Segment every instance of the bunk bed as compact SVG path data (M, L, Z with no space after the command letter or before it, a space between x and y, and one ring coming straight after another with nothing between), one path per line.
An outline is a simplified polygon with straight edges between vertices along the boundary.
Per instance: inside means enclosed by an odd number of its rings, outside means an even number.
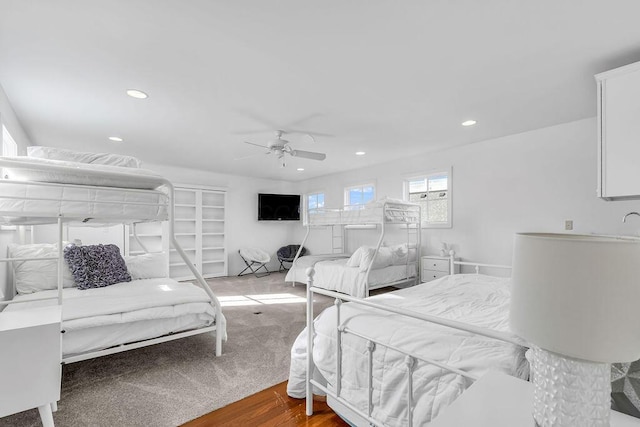
M308 301L317 293L335 298L335 305L325 310L314 321L313 304L307 304L307 327L298 337L292 348L288 395L297 398L307 398L307 416L313 413L313 393L327 395L327 401L332 409L352 425L399 426L423 425L431 420L476 380L492 370L527 379L530 370L525 355L527 344L508 329L509 278L480 275L476 264L476 273L451 275L417 286L363 299L348 296L316 287L313 268L309 270ZM472 265L450 258L452 264ZM509 268L479 264L484 267Z
M152 172L133 167L114 166L109 164L89 164L62 160L24 157L2 157L0 161L4 179L0 179L0 223L6 225L58 224L58 241L43 252L44 245L20 245L11 249L8 257L0 260L13 266L14 275L21 274L26 281L36 267L17 272L15 266L37 265L47 267L47 263L55 263L53 285L22 293L14 287L10 299L0 302L5 312L27 310L57 303L62 309L62 363L70 363L203 333L215 333L215 355L221 356L222 342L226 337L226 322L218 299L178 243L174 231L174 188L170 181ZM153 254L126 259L133 280L90 289L81 289L73 284L67 285L65 258L64 225L95 225L130 224L137 240L136 223L167 221L171 245L183 259L196 278L197 283L179 283L168 277L167 257L160 253L160 266ZM148 272L134 274L134 270ZM42 275L44 281L52 279ZM145 246L138 240L141 247L146 250Z
M332 254L308 255L301 257L297 254L285 278L285 282L297 283L306 283L306 270L312 266L315 271L314 283L316 287L339 292L358 297L367 297L371 290L391 286L413 285L418 283L418 263L420 258L421 234L421 219L420 206L413 203L392 199L382 199L365 205L343 209L333 209L321 208L309 210L307 217L306 233L300 246L304 247L314 229L332 227ZM349 255L342 252L347 246L345 240L346 230L350 227L370 226L376 229L378 236L376 246L361 246ZM400 228L405 236L404 243L387 246L385 240L393 227ZM336 235L340 243L335 245ZM333 232L337 226L339 233Z

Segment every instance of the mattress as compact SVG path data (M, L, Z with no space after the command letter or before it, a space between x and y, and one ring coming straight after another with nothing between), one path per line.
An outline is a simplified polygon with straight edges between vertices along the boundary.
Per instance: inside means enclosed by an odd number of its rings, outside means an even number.
M357 297L366 297L365 285L366 271L361 271L360 267L351 267L345 266L349 258L338 258L340 259L319 260L313 264L315 270L314 281L314 286L329 290L340 292ZM410 264L394 265L371 270L368 280L369 290L409 278L416 277L416 264ZM290 281L303 283L307 282L306 270L309 266L296 265L286 274L285 281Z
M0 166L3 172L3 177L13 180L99 186L142 189L155 189L165 184L163 177L151 171L143 169L97 164L90 164L66 161L19 156L17 157L0 157Z
M419 220L419 207L410 203L399 201L389 201L381 200L361 206L356 209L322 209L310 210L308 216L309 225L326 225L343 224L347 225L368 224L379 224L383 222L392 223L409 223L416 224Z
M63 338L63 357L98 350L121 344L211 325L215 320L215 311L206 292L198 286L188 283L180 283L168 278L143 279L120 283L97 289L80 290L76 288L65 288L63 292L62 327L65 331ZM10 305L4 310L11 311L56 304L58 300L30 301L35 298L54 297L58 294L56 289L23 295L18 295L13 299L24 303Z
M527 378L529 370L524 347L495 340L390 313L385 313L372 309L347 303L342 305L341 316L347 327L371 337L426 358L430 358L459 368L479 377L492 369L522 378ZM413 287L372 297L367 300L412 311L455 320L498 331L508 331L508 316L510 292L509 279L478 275L461 275L446 277ZM378 345L374 351L373 416L385 425L394 426L406 425L407 415L406 393L408 387L406 362L403 354ZM413 375L414 420L426 423L460 395L470 384L470 380L418 360ZM347 333L343 338L343 367L342 396L366 413L367 400L367 359L366 340ZM314 322L315 327L313 359L315 379L331 388L335 386L336 344L335 307L330 307L319 315ZM290 397L303 398L305 393L306 355L306 330L300 334L293 345L288 390Z
M31 224L39 224L56 221L58 215L82 221L90 221L94 218L99 218L104 222L118 222L161 221L168 219L169 197L162 191L87 186L0 180L0 212L4 223Z

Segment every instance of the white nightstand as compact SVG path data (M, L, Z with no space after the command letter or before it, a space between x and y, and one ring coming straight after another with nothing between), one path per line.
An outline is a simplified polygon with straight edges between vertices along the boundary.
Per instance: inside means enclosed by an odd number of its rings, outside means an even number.
M446 257L430 255L421 256L421 282L427 282L452 274L450 267L450 258ZM455 265L455 272L459 273L459 266Z
M37 407L44 427L54 426L52 411L60 397L61 373L61 307L54 306L7 312L0 312L0 397L0 417L12 414Z
M530 426L534 425L532 414L533 387L531 383L497 372L490 372L478 380L448 407L443 410L429 426L434 427L456 427L463 426L486 427L501 427ZM611 427L640 427L640 420L612 410L611 415Z

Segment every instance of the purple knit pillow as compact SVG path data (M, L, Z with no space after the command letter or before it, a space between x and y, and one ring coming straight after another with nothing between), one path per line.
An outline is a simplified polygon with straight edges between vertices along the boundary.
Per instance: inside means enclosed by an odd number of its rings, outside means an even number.
M128 282L132 280L129 274L124 260L120 254L119 249L116 245L110 244L104 245L100 244L86 246L68 245L64 250L64 257L72 273L78 289L87 289L103 287L122 282Z

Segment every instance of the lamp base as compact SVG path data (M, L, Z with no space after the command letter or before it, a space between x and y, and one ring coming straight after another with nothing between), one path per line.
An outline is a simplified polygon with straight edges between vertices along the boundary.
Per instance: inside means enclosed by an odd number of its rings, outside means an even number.
M611 400L610 364L589 362L560 355L533 346L533 375L534 391L533 416L538 427L609 427Z

